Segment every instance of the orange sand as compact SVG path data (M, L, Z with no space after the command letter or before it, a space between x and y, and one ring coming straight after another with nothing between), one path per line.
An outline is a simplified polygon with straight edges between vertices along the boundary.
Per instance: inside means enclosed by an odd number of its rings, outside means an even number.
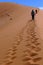
M34 8L30 7L28 7L19 5L12 3L0 3L0 65L42 65L43 63L43 11L36 8L33 9L36 9L38 10L38 13L35 17L35 21L32 21L31 18L31 14L30 14L32 9Z

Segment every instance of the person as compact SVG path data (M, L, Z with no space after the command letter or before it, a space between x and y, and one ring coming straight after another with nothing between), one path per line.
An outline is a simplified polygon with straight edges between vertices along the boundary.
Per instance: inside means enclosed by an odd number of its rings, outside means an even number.
M33 21L35 17L35 13L33 9L31 12L32 19Z
M35 11L37 15L37 10L35 10Z

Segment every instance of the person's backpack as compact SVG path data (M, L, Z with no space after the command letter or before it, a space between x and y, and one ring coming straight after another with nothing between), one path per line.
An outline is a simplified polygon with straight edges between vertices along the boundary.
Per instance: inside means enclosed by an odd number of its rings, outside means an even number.
M37 10L35 10L35 11L37 15Z

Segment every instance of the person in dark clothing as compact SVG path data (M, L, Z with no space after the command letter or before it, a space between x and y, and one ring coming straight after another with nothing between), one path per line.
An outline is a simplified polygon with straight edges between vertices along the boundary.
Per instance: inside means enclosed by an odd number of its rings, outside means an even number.
M34 10L31 11L32 20L34 20L35 14Z

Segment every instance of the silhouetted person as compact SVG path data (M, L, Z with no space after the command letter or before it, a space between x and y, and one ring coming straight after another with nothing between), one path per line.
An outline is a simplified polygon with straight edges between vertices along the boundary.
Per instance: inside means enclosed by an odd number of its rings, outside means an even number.
M35 10L35 11L37 15L37 10Z
M33 21L35 17L35 13L33 9L31 12L32 19Z

